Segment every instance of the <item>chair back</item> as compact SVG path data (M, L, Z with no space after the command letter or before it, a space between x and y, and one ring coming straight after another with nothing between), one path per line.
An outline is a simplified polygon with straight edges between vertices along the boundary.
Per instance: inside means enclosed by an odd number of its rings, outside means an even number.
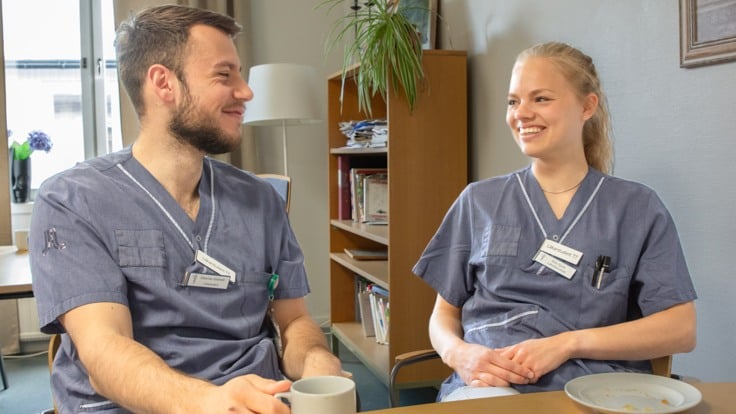
M653 374L667 377L671 377L672 356L670 355L657 358L651 360L652 372Z
M265 180L271 184L277 191L285 201L285 208L287 213L289 212L291 184L289 176L276 174L257 174L257 176Z

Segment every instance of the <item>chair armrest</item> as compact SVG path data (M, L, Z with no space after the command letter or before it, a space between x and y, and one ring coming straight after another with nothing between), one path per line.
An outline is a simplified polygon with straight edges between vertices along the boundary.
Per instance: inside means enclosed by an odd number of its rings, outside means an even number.
M423 350L413 351L400 354L395 357L395 363L390 373L389 384L389 399L390 407L396 407L398 403L398 394L395 387L396 379L401 368L405 366L424 361L439 358L439 356L434 349L425 349Z
M425 349L421 350L413 351L400 354L395 357L395 364L408 365L413 363L435 358L439 358L439 356L434 349Z

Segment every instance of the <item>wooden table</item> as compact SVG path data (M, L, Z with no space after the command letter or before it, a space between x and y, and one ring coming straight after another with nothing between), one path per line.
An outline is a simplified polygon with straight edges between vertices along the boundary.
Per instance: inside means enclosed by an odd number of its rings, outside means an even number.
M0 300L7 299L22 298L33 297L32 283L28 251L19 251L13 246L0 246Z
M25 251L19 252L15 246L0 246L0 300L33 297L32 281L28 253ZM2 387L0 390L8 389L7 379L2 362L2 355L0 352L0 378Z
M563 391L554 391L552 392L533 393L499 397L441 403L426 404L374 411L371 414L444 414L467 413L502 413L525 414L549 413L562 414L591 414L596 412L571 400ZM681 411L685 414L731 414L736 413L736 382L726 382L716 383L699 382L691 384L701 391L703 398L699 404L689 410Z

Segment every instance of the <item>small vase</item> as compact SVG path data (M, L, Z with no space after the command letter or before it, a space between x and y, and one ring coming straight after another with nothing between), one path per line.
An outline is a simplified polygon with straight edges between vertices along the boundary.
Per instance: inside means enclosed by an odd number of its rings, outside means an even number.
M10 179L12 199L13 203L24 203L29 201L31 188L31 161L30 157L23 160L19 160L15 159L12 148L10 151Z

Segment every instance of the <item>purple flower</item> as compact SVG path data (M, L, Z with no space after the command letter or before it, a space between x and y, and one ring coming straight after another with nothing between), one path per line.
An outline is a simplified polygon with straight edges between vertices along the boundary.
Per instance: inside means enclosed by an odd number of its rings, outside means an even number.
M29 133L25 142L21 144L15 141L12 143L11 148L13 152L14 159L19 160L24 160L28 158L34 150L40 150L49 152L53 145L49 136L44 132L36 130Z
M36 130L29 133L27 140L31 149L34 150L41 150L47 152L51 150L53 144L49 136L45 133L41 131Z

